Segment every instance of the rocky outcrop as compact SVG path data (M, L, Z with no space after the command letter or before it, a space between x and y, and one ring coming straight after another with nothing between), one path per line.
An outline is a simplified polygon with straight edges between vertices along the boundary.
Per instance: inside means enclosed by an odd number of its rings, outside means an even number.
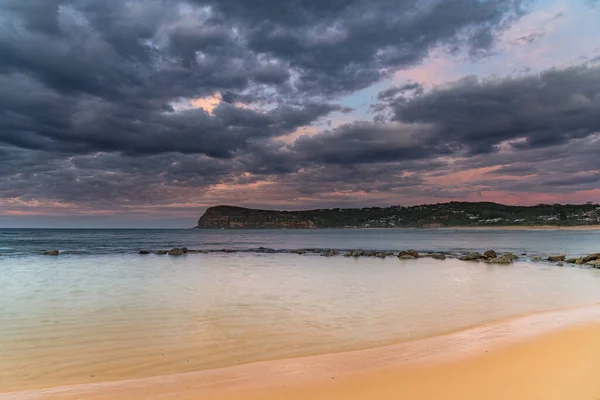
M509 253L507 253L499 257L495 257L487 260L485 261L486 263L499 264L509 264L519 258L515 254Z
M344 254L345 257L359 257L364 255L366 251L362 250L351 250L353 251L349 251Z
M593 268L600 269L600 259L596 259L588 262L585 264L591 266Z
M587 263L591 261L599 260L600 258L600 253L596 253L583 257L583 260L582 258L583 263Z
M564 255L556 255L554 256L549 256L547 260L547 261L554 262L564 262L566 258L566 256Z
M59 250L46 250L39 253L42 255L54 256L58 256L60 254Z
M328 250L322 253L321 252L321 256L329 257L333 256L338 255L340 254L339 250L335 249L328 249Z
M183 249L179 248L174 248L168 251L168 255L173 256L180 256L185 254L185 252Z
M201 229L279 229L283 228L296 229L306 229L315 228L316 225L312 218L302 215L302 212L295 212L264 210L257 210L238 207L225 206L209 207L199 220L196 228Z
M460 257L459 259L463 261L475 261L480 259L483 258L482 254L478 252L472 252L468 254Z
M485 252L484 251L483 257L486 259L493 259L498 257L496 252L493 250L489 250Z
M399 258L406 255L411 256L414 258L419 258L420 255L419 254L416 250L407 250L405 251L401 251L398 255Z
M241 228L245 229L304 228L394 228L403 227L436 228L463 226L508 226L513 225L526 226L549 225L559 226L590 225L600 222L600 206L594 204L576 205L563 205L509 206L488 202L451 202L407 207L400 206L321 209L294 211L263 210L229 206L209 207L198 222L196 228L209 229L222 229Z

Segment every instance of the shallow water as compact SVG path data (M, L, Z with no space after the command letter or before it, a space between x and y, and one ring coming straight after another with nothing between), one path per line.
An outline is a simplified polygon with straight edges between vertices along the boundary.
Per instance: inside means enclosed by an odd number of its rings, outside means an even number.
M484 250L492 248L500 252L527 253L534 255L545 255L559 253L575 256L599 251L600 231L512 230L426 229L335 229L313 230L156 230L48 229L0 229L0 253L5 257L19 257L35 255L45 249L58 249L62 251L76 251L82 254L96 255L135 252L142 249L169 249L173 247L186 246L191 249L243 249L262 247L280 249L321 248L385 250L415 249L419 251L469 251L475 249Z
M449 260L439 261L428 259L401 261L394 257L383 259L332 257L328 258L312 255L233 253L192 254L181 257L128 254L110 254L49 257L25 255L15 249L12 256L2 257L0 267L0 390L14 390L94 381L115 380L226 366L262 360L366 348L429 336L485 322L538 311L600 302L600 271L573 267L558 267L543 263L521 262L509 267ZM306 247L316 244L340 248L365 247L390 248L394 238L380 244L381 231L358 232L351 240L323 235L320 230L315 236L293 233L294 240L300 235L306 239L296 247L271 234L270 241L280 240L280 248ZM465 240L448 234L437 241L408 247L449 249ZM522 237L501 235L508 249L522 242L524 251L528 242ZM263 244L266 240L253 238L251 233L244 233L244 248ZM582 247L593 233L584 233L577 245ZM536 243L546 247L548 243L537 236ZM532 249L541 254L545 249Z

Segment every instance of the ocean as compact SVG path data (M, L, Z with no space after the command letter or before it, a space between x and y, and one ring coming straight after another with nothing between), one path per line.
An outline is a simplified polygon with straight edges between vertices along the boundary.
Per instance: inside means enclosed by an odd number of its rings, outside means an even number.
M532 257L563 253L578 256L600 251L600 231L426 230L103 230L1 229L0 238L0 392L88 382L109 381L222 367L258 361L360 349L413 340L519 315L553 309L600 303L600 270L530 261ZM510 266L447 260L422 259L321 257L317 254L290 254L290 249L315 248L465 252L490 250L528 254ZM232 253L218 252L180 256L138 255L137 251L180 248L241 251ZM38 255L47 248L76 253L55 257ZM261 247L275 249L272 254L244 251Z

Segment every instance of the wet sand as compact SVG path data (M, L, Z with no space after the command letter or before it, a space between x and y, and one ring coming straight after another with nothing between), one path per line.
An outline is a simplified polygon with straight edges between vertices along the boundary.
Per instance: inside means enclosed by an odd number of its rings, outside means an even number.
M595 400L600 398L600 306L595 306L548 312L503 321L431 338L373 349L292 359L261 362L228 368L117 382L96 383L29 391L0 394L1 400L40 399L64 400L81 399L165 399L264 400L287 399L293 400L370 399L492 399Z

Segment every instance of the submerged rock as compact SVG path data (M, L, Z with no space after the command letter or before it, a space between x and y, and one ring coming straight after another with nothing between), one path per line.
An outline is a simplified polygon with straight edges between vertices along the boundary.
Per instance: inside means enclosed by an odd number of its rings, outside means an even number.
M54 256L58 256L59 254L59 250L46 250L39 253L42 255Z
M403 255L399 255L398 258L402 260L412 260L417 258L409 254L405 254Z
M562 262L558 262L556 265L560 267L564 266L564 263Z
M533 256L535 257L532 257L532 261L539 262L539 261L543 261L541 257L537 256Z
M211 252L208 250L202 250L202 254L208 254Z
M160 255L164 255L168 253L168 250L158 250L154 252L155 254Z
M410 250L402 251L398 254L398 257L409 255L415 258L419 258L420 255L419 254L416 250L408 249Z
M555 262L564 261L565 261L566 257L565 255L555 255L557 256L552 256L548 257L547 261Z
M151 254L151 252L147 250L141 250L137 253L141 255L146 255Z
M486 250L488 251L484 252L483 257L487 259L493 259L498 257L497 253L493 250Z
M481 259L483 257L481 253L477 252L472 252L459 258L460 260L465 261L473 261Z
M168 250L168 255L175 256L179 256L184 255L184 251L180 248L174 248L169 251Z

